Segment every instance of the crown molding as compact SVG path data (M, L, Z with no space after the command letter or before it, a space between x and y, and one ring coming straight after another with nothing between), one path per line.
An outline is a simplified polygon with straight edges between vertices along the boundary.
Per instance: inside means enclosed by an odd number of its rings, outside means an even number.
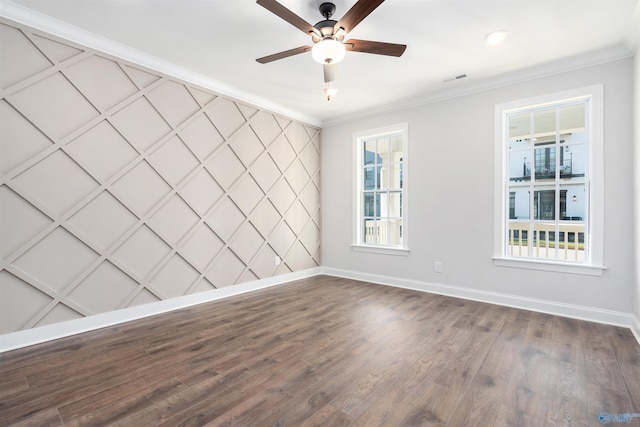
M635 53L626 46L620 46L592 52L533 67L489 77L479 79L474 82L465 82L465 84L414 98L409 98L393 104L389 104L328 120L322 121L322 127L332 126L381 115L419 107L439 102L483 92L490 90L513 85L547 77L633 57Z
M298 120L313 126L321 126L321 121L317 119L283 107L270 101L188 69L104 37L64 22L7 0L0 0L0 17L12 22L46 34L82 47L123 60L148 69L212 91L220 95L232 98L292 119Z

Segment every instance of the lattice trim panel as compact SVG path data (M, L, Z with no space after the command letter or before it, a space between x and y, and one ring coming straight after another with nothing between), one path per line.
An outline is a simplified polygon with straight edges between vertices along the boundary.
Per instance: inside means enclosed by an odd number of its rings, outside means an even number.
M0 333L7 333L320 266L320 133L319 129L131 64L6 22L0 24L0 56L2 97L0 107ZM276 267L276 255L283 261Z

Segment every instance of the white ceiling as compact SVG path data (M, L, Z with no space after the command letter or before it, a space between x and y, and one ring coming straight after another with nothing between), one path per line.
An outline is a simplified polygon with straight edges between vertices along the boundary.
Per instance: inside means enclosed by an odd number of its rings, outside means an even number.
M640 0L387 0L349 34L349 38L408 44L407 52L399 58L350 52L338 66L337 95L328 102L324 96L322 67L307 53L263 65L256 62L255 58L311 43L308 36L251 0L11 0L0 0L4 17L10 9L31 14L25 7L43 14L37 22L52 18L198 74L214 88L223 88L225 92L319 124L335 123L345 118L472 91L512 81L633 55L638 43L640 28ZM322 19L317 9L322 0L279 0L282 4L312 24ZM508 37L500 46L487 45L482 38L495 29L508 29ZM341 18L356 0L333 0L337 7L334 19ZM466 72L469 77L445 83L443 79Z

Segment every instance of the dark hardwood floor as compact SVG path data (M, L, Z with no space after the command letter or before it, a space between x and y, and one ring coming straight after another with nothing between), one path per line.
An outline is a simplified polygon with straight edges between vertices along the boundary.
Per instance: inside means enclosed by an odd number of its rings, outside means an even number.
M10 352L0 355L0 425L131 426L227 425L254 426L600 426L600 413L622 414L640 412L640 347L628 329L333 277L316 277ZM630 424L640 426L640 418Z

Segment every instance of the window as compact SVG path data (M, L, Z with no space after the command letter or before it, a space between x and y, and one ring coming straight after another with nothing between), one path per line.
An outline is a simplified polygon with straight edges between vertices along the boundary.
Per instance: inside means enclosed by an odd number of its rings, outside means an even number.
M401 124L396 126L363 132L354 134L355 165L355 186L356 190L354 212L354 250L401 254L407 250L406 184L407 166L407 124Z
M496 211L494 256L495 264L590 274L602 274L602 157L603 144L602 127L602 85L588 88L496 106Z

